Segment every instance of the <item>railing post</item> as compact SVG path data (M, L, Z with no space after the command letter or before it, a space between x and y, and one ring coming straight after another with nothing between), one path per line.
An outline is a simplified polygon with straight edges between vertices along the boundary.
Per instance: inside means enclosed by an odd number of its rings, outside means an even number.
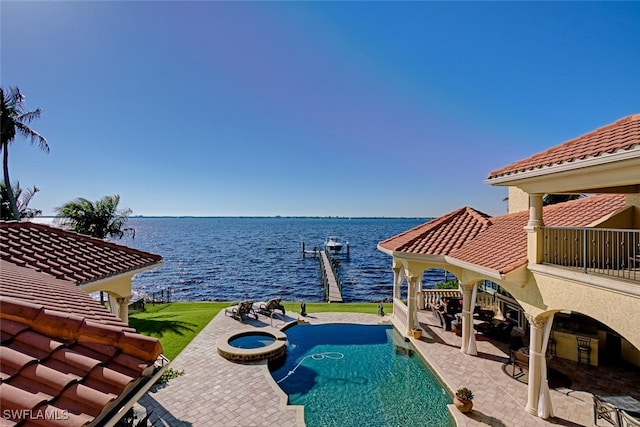
M588 264L587 247L588 249L587 240L587 229L583 229L583 270L585 274L588 272Z

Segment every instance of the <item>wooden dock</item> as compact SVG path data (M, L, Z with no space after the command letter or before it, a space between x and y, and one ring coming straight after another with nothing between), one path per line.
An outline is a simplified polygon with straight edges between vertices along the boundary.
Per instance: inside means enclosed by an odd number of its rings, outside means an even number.
M325 284L325 291L328 302L343 302L341 290L341 285L338 277L333 268L330 260L325 250L320 250L320 265L321 267L323 280Z

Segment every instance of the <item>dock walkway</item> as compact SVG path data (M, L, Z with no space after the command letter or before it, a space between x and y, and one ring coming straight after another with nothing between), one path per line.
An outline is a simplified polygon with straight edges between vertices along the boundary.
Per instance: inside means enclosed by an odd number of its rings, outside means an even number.
M331 267L331 262L325 250L320 250L321 268L323 271L323 277L326 281L328 289L326 290L328 302L343 302L342 294L340 287L338 283L338 279L335 274L333 269Z

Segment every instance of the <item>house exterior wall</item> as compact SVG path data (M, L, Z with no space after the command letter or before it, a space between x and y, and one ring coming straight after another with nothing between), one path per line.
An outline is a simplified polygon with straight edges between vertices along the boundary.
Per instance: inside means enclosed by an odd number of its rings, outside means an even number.
M529 210L529 194L516 187L510 186L508 189L508 213L513 213L525 211Z
M548 312L552 311L569 310L586 315L610 327L636 348L640 350L640 330L636 327L640 321L640 313L636 310L640 303L640 297L620 292L614 292L603 287L589 285L577 280L571 280L565 277L560 278L545 274L533 273L533 277L544 306L538 308ZM629 351L627 356L637 358L634 352ZM530 301L537 305L538 301ZM521 300L526 305L527 301Z
M634 207L632 228L636 229L640 229L640 192L635 194L629 194L625 196L626 200L626 205Z

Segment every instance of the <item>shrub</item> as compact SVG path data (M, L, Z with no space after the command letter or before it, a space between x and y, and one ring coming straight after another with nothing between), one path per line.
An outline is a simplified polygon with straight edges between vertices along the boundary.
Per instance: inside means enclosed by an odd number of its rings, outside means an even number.
M456 397L460 400L465 402L472 401L474 397L474 396L471 390L465 387L461 388L456 391Z

